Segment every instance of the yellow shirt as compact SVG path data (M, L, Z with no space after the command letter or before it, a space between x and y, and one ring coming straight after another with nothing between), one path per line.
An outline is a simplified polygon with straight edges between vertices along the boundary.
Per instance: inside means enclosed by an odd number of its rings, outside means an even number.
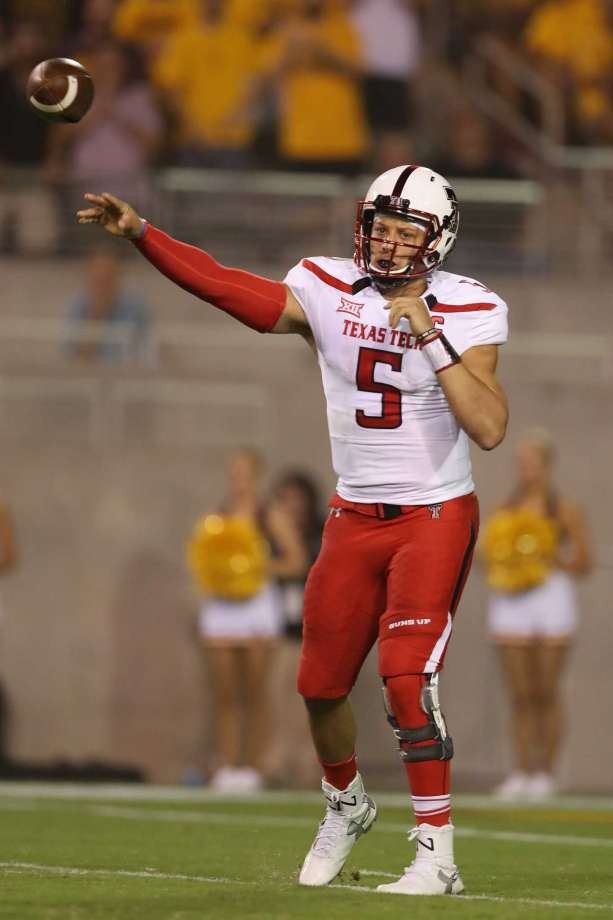
M607 72L612 59L613 47L612 32L600 0L551 0L538 9L528 22L525 35L526 44L529 49L555 62L569 67L577 79L589 79L603 75Z
M113 30L118 37L124 40L143 43L153 38L168 37L175 31L193 26L197 28L200 18L200 0L120 0L114 19ZM256 30L272 16L279 17L293 0L227 0L223 15L224 19L249 30Z
M252 120L246 115L238 121L233 117L238 105L244 100L246 88L256 66L256 45L248 32L226 20L212 27L202 23L180 31L170 38L152 69L152 80L159 88L174 92L178 101L181 139L184 143L199 142L211 147L230 149L242 149L250 142L253 131Z
M309 60L308 51L303 62L297 59L280 71L280 151L287 159L356 160L364 155L367 144L367 130L358 75L346 74L322 63L314 57ZM316 23L302 24L301 28L332 53L357 67L361 59L358 38L346 17L341 14L332 14ZM281 35L273 38L263 54L261 64L263 70L274 72L288 52L287 38Z
M226 16L235 23L252 30L257 30L272 18L278 23L281 17L292 8L293 0L227 0Z
M153 38L165 37L176 30L194 25L198 19L198 0L121 0L115 13L113 25L113 31L118 38L139 43L146 42Z
M613 57L613 33L600 0L551 0L537 10L527 24L525 36L526 45L532 51L557 64L567 68L578 84L578 103L580 113L587 118L597 118L609 107L606 92L596 84L607 74Z

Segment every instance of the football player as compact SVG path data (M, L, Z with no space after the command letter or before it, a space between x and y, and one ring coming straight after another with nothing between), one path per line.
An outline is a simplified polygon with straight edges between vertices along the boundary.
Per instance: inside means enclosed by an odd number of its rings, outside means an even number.
M470 568L478 529L478 509L469 456L469 438L485 451L496 447L504 437L507 420L506 398L496 378L497 348L507 337L506 304L478 281L442 270L458 236L459 212L455 193L446 179L424 166L404 165L386 171L374 181L357 210L354 259L304 258L281 283L221 265L203 251L175 240L139 217L131 206L107 193L85 195L89 205L78 213L79 223L99 223L111 234L131 239L144 256L175 283L261 332L300 334L317 350L326 397L333 461L338 483L325 527L321 552L309 575L304 603L304 635L297 687L306 701L315 748L322 766L326 811L298 877L302 885L323 886L336 878L356 840L372 826L378 812L356 767L356 732L349 695L368 652L376 641L385 706L410 783L416 826L409 836L416 841L416 857L400 879L377 890L410 895L459 894L464 888L454 860L450 800L450 764L454 748L439 701L438 682L460 597Z

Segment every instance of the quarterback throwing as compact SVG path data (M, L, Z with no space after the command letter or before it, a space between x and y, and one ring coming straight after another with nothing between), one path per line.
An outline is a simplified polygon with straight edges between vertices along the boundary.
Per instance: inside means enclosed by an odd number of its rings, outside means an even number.
M462 590L469 572L478 529L478 508L470 466L469 439L488 451L503 440L507 422L506 398L496 378L497 349L507 338L506 304L477 281L441 269L458 236L459 213L456 195L446 179L423 166L402 165L376 178L357 210L354 259L304 258L281 283L221 265L204 251L174 240L139 217L129 205L108 194L85 196L89 206L78 212L79 223L99 223L111 234L131 239L144 256L174 282L260 332L301 334L317 351L326 398L333 461L338 483L324 532L321 552L310 573L305 593L304 636L297 686L307 705L314 744L322 767L326 813L300 871L300 885L325 886L339 874L355 841L372 826L378 812L355 765L356 730L349 695L371 646L377 643L385 706L408 777L417 824L409 836L416 841L416 857L399 880L379 887L380 892L413 895L459 894L464 888L453 855L453 826L450 819L450 764L454 746L439 702L438 683Z

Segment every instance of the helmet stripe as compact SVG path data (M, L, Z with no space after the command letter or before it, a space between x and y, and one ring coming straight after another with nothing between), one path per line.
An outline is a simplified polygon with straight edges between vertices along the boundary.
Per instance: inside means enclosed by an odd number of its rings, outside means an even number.
M402 197L402 192L405 184L409 177L419 166L411 165L405 168L397 179L392 192L392 197Z

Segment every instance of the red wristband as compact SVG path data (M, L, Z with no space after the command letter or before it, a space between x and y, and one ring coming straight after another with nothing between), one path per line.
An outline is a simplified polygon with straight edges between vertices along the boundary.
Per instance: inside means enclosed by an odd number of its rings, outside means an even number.
M137 249L162 273L185 290L217 307L258 332L268 332L275 326L285 308L286 300L286 288L281 282L272 281L240 269L229 268L220 264L207 253L193 246L178 241L146 222L142 237L133 241Z

